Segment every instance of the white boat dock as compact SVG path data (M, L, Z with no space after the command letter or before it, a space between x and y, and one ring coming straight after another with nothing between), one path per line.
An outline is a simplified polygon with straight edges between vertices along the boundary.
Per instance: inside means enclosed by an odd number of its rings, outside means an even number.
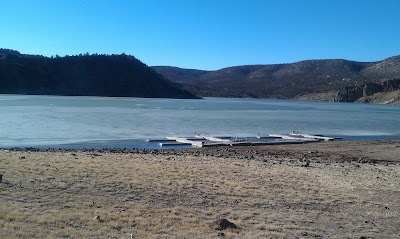
M160 142L159 145L163 147L168 146L188 146L192 144L187 143L182 143L175 141L172 142Z
M327 141L334 141L335 138L331 137L321 136L323 135L317 135L303 134L295 132L290 133L291 136L301 137L315 139Z
M214 137L203 134L195 134L195 137L198 138L207 140L217 142L228 142L226 143L232 142L231 139L231 137L225 137L227 136L221 137Z
M175 141L180 143L191 144L192 146L199 147L203 147L204 142L200 141L188 140L190 139L179 137L167 137L168 140L175 140Z
M267 135L265 136L261 135L257 135L257 139L276 139L281 137L276 137Z
M318 134L303 134L299 132L293 131L290 134L291 136L300 137L316 139L320 140L329 141L334 141L336 139L343 139L340 137L334 137L326 136Z
M238 137L222 136L218 137L205 134L195 134L194 137L167 137L163 139L147 139L148 142L158 143L162 146L183 146L190 145L193 147L204 147L227 146L243 146L266 145L291 144L299 144L317 142L324 140L325 141L332 141L335 139L340 139L337 137L330 137L321 135L305 134L301 134L294 131L289 134L270 134L266 136L261 136L260 134L255 137Z
M285 139L290 140L295 140L306 141L310 141L315 142L320 140L317 139L307 138L296 136L287 135L277 134L271 134L268 136L272 137Z
M145 141L150 142L155 142L159 143L168 142L177 142L175 140L165 139L148 139Z

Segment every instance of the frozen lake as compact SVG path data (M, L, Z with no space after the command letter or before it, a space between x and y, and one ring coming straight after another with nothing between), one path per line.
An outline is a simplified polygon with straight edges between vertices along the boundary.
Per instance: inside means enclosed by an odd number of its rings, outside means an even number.
M115 98L101 97L28 96L24 95L0 95L0 147L69 147L73 148L86 147L92 148L107 147L121 147L134 148L153 147L144 142L146 138L160 138L168 136L193 136L194 132L216 135L245 136L254 136L258 134L281 133L288 133L293 130L305 133L317 133L331 135L342 136L346 139L400 139L400 106L344 103L262 99L244 99L214 98L182 100L174 99Z

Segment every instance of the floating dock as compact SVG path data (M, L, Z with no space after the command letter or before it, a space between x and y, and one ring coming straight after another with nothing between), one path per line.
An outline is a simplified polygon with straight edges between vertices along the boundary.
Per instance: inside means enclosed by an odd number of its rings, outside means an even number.
M323 136L317 135L303 134L295 132L290 133L291 136L299 137L303 137L306 138L322 140L327 141L333 141L334 139L335 138Z
M272 137L284 139L291 140L296 140L311 142L317 142L320 140L312 138L307 138L299 136L286 135L276 134L271 134L268 136Z
M232 142L231 139L231 137L214 137L206 135L199 134L195 134L196 139L197 138L204 139L209 141L220 142Z
M290 133L291 136L307 138L316 139L326 141L334 141L336 139L343 139L340 137L330 137L318 134L304 134L294 131L291 132L293 133Z
M175 142L175 140L165 139L148 139L145 141L150 142L162 143L167 142Z
M163 147L166 146L188 146L192 144L188 143L182 143L175 141L171 141L173 142L160 142L159 145Z
M163 139L148 139L147 142L153 142L158 143L162 146L180 146L205 147L228 146L242 146L265 145L292 144L300 144L317 142L322 141L332 141L336 139L342 139L337 137L330 137L321 135L307 134L302 134L294 131L289 134L270 134L266 136L257 135L256 137L247 137L215 136L211 136L207 134L195 134L194 137L167 137Z
M203 147L203 142L201 141L190 140L190 139L179 137L167 137L168 140L175 140L177 142L186 144L190 145L191 144L192 146L199 147Z

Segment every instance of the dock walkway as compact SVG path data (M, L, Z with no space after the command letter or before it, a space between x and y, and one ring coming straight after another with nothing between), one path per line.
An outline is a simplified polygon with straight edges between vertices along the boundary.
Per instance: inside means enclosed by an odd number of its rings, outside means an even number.
M342 139L337 137L330 137L321 135L301 134L294 131L289 134L270 134L266 136L257 135L256 137L231 137L227 136L221 137L210 136L206 134L195 134L194 137L167 137L163 139L148 139L147 142L158 142L162 146L171 146L186 145L190 145L194 147L205 147L228 146L244 146L267 145L290 144L297 144L317 142L324 140L325 141L332 141L336 139Z

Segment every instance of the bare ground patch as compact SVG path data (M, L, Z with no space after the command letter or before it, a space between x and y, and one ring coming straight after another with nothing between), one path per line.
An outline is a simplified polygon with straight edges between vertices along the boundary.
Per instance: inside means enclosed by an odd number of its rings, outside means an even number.
M393 156L398 152L398 143L376 144L370 143L367 148L363 143L351 143L348 148L337 149L336 143L328 144L300 145L289 148L280 147L245 147L237 149L186 150L156 153L87 152L83 151L71 152L60 151L46 152L13 151L9 152L0 151L0 173L4 175L0 187L0 238L132 238L213 238L219 234L208 225L215 219L226 218L240 228L224 230L225 238L358 238L362 236L369 238L398 238L400 209L400 166ZM352 160L337 160L347 155ZM305 161L310 161L310 167L303 167ZM361 161L368 157L374 161ZM378 150L391 151L379 154ZM380 158L371 156L377 154Z

